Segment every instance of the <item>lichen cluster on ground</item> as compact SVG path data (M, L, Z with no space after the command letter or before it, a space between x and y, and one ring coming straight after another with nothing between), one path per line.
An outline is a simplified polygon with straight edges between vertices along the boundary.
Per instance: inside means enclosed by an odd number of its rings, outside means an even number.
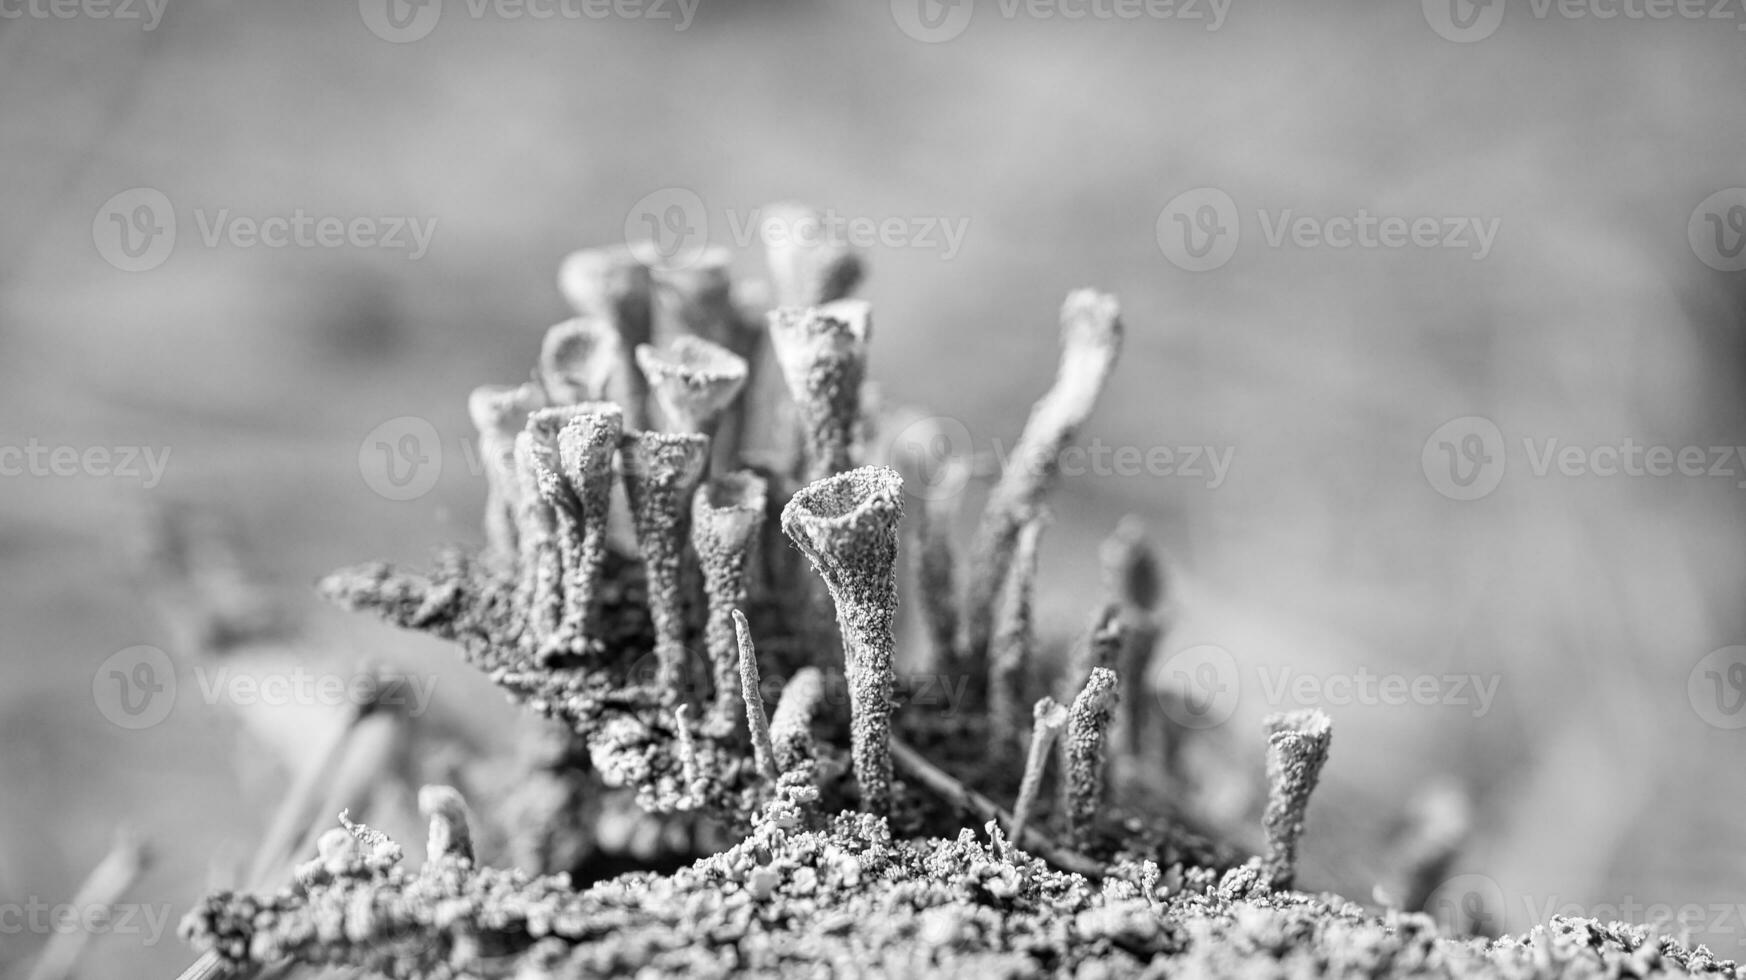
M772 976L1141 977L1431 976L1499 978L1705 976L1739 978L1746 970L1643 929L1561 917L1525 936L1489 940L1448 938L1426 914L1373 912L1333 896L1268 890L1252 865L1225 873L1130 862L1115 865L1101 882L1058 870L1011 847L997 827L963 831L955 838L894 839L876 817L847 813L807 823L800 808L777 804L744 841L670 875L632 873L574 892L565 878L538 878L443 857L412 874L400 866L397 854L356 826L357 847L339 847L299 871L296 885L270 898L216 896L184 923L189 939L237 961L347 964L398 977Z
M359 823L328 830L287 887L266 894L215 893L183 922L203 977L295 965L343 965L393 977L814 976L1644 975L1660 971L1740 975L1735 966L1646 933L1562 919L1524 939L1453 940L1418 913L1384 913L1292 890L1306 809L1330 749L1333 728L1319 711L1269 717L1261 853L1251 856L1182 807L1112 785L1113 764L1183 786L1177 766L1193 731L1145 717L1145 666L1168 626L1164 567L1131 523L1102 547L1108 600L1072 651L1041 651L1031 609L1058 456L1090 414L1117 358L1124 328L1113 296L1078 289L1062 304L1059 371L991 485L962 567L950 529L969 459L942 457L940 421L883 410L866 377L872 308L847 296L862 276L858 257L841 244L787 233L769 255L773 305L736 295L723 254L672 269L628 249L584 250L566 261L560 283L579 316L548 331L533 382L478 388L470 401L488 484L483 549L448 548L423 572L374 563L334 572L321 586L331 600L460 644L465 658L548 727L529 729L517 760L477 759L476 814L449 785L424 786L418 803L431 828L425 864L408 871L398 845ZM928 649L903 659L965 684L959 712L906 712L898 702L898 601L914 595ZM649 834L672 844L662 859L615 850L612 841ZM776 220L817 221L807 209L787 207Z

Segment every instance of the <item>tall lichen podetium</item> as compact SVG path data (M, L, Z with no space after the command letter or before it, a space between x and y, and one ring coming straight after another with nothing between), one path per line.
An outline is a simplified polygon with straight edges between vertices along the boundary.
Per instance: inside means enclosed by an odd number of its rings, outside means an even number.
M1266 762L1269 792L1262 822L1269 848L1261 868L1274 890L1291 889L1295 874L1298 842L1302 833L1306 808L1328 754L1331 738L1331 719L1320 710L1308 709L1269 716L1265 722L1269 734Z
M808 484L793 496L782 512L782 531L801 549L825 583L835 606L843 640L851 710L851 756L865 811L883 816L889 811L891 789L890 724L895 639L893 630L897 601L896 563L898 526L902 513L902 480L890 467L863 467Z
M618 334L607 320L592 316L574 318L549 328L542 343L538 372L548 398L553 405L570 405L609 399L612 379L624 361Z
M488 560L501 566L513 565L517 552L517 516L520 498L520 487L515 458L515 441L530 413L545 406L545 397L540 385L529 382L514 386L488 385L475 388L468 399L469 414L478 434L480 458L487 484L487 497L483 522L486 544L484 553Z
M849 297L863 277L863 266L854 249L831 233L818 210L801 203L785 202L764 207L760 231L766 252L774 308L812 308ZM769 331L760 328L769 322L767 316L761 320L744 321L751 330L746 339L746 354L750 368L741 433L743 449L769 456L775 469L787 474L798 451L797 419Z
M973 665L985 662L991 635L995 597L1005 578L1019 532L1059 476L1060 456L1090 415L1119 353L1123 329L1115 297L1085 288L1068 295L1061 312L1062 355L1053 387L1034 407L1022 433L990 495L972 544L964 611L964 638L960 648Z
M645 426L646 387L631 357L637 346L651 341L653 326L653 290L651 272L626 245L580 250L569 255L560 266L558 284L567 301L580 316L597 319L609 324L618 337L618 364L608 383L609 397L623 408L627 428L639 429Z
M702 435L645 432L627 432L620 441L622 473L647 579L648 602L655 633L655 649L658 667L657 686L664 691L678 691L685 655L685 630L681 576L691 498L708 462L709 438Z
M556 635L561 621L562 601L561 585L563 560L558 535L558 517L547 490L558 467L554 452L542 442L531 424L515 437L515 460L518 483L517 526L519 565L515 602L522 615L523 629L522 644L533 652L546 651Z
M746 360L725 347L700 337L680 336L672 341L664 351L647 344L636 348L636 361L651 388L663 422L671 431L715 435L720 416L739 395L747 376Z
M805 458L800 476L809 483L850 469L856 430L861 420L861 397L871 330L871 306L863 300L844 300L816 307L775 309L769 316L769 335L798 413L805 437Z
M962 488L969 481L971 462L953 449L951 438L939 417L929 416L905 426L892 450L894 463L904 477L906 491L922 503L912 515L916 592L931 646L930 668L942 676L954 678L964 676L964 667L956 651L959 629L957 558L951 536Z
M816 757L816 744L811 733L811 724L823 701L823 675L817 667L808 666L799 669L783 688L775 711L770 720L770 736L777 766L784 774L795 771Z
M1015 747L1022 722L1021 711L1026 673L1035 656L1034 591L1041 535L1052 519L1047 508L1042 508L1021 528L1015 552L1001 596L987 672L987 698L990 748L997 758Z
M733 609L732 619L739 650L739 669L740 689L754 752L754 761L761 776L773 786L779 777L770 723L764 708L761 679L758 667L755 648L747 621L739 609Z
M541 409L530 414L524 435L528 438L527 463L531 473L531 485L541 501L541 521L550 519L552 530L550 544L542 546L539 562L550 563L549 553L556 553L556 573L542 566L537 568L530 620L536 625L530 637L536 657L542 660L562 654L576 652L583 637L587 609L593 587L584 550L591 543L586 536L584 506L564 470L559 445L561 433L572 420L616 415L618 408L612 403L591 402ZM599 561L604 555L595 555L592 560Z
M571 646L597 633L598 602L607 550L608 523L616 473L614 460L623 431L623 411L615 404L593 401L571 416L556 435L560 466L578 511L575 517L577 540L564 571L564 603L560 633Z
M766 506L766 481L749 471L741 471L709 479L693 496L691 525L692 543L702 569L707 606L705 644L713 668L714 698L705 719L704 731L719 738L733 728L742 704L738 683L741 642L736 632L734 618L747 601L748 557L764 521Z
M1165 624L1159 610L1167 587L1162 564L1147 538L1145 526L1139 518L1129 514L1099 548L1106 592L1120 613L1123 643L1115 658L1118 675L1132 679L1141 678L1163 634ZM1125 701L1115 728L1124 758L1138 761L1146 747L1142 730L1147 720L1142 711L1143 701L1136 697Z
M1092 842L1095 817L1102 803L1107 747L1107 732L1117 696L1117 677L1113 670L1102 666L1093 669L1084 688L1074 700L1070 710L1065 744L1066 772L1064 799L1069 845L1082 850L1088 849Z

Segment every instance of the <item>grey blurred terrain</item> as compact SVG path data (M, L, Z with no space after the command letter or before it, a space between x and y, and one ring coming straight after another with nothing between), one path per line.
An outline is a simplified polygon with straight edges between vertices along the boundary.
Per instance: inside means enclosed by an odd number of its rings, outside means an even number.
M1140 513L1169 555L1180 613L1171 648L1214 643L1251 668L1497 677L1493 705L1334 705L1334 754L1306 836L1307 883L1367 900L1408 797L1441 775L1459 779L1476 797L1476 840L1456 869L1496 880L1520 929L1528 904L1731 903L1746 890L1746 734L1710 724L1688 696L1688 677L1710 650L1746 642L1743 478L1533 477L1521 442L1746 445L1741 280L1694 257L1687 220L1710 193L1746 183L1746 37L1729 22L1541 19L1513 5L1497 35L1469 45L1438 37L1418 5L1234 3L1224 22L1005 19L984 3L961 37L934 45L904 35L885 3L702 3L693 21L472 19L456 1L427 39L391 45L367 30L356 6L173 1L155 31L116 21L0 20L0 444L168 446L164 480L0 477L0 902L69 895L124 821L159 843L159 860L135 891L182 911L222 864L246 859L284 785L271 752L229 714L192 702L147 732L118 729L93 708L92 672L117 649L170 643L129 566L138 517L160 496L222 505L244 530L249 558L310 621L314 656L380 656L443 672L437 699L477 706L481 738L499 737L510 713L444 648L321 608L307 586L331 567L375 557L417 561L434 542L475 539L484 483L462 465L469 388L523 378L545 328L566 315L554 271L569 249L621 239L646 194L684 187L707 204L712 241L731 246L734 217L789 198L856 215L966 221L962 248L871 247L876 373L887 399L963 420L979 445L1011 441L1054 370L1055 312L1068 289L1092 284L1120 295L1130 332L1118 375L1085 439L1120 447L1229 447L1227 479L1086 474L1065 480L1043 555L1047 613L1060 638L1083 625L1097 596L1096 544L1125 512ZM1496 244L1482 260L1463 249L1270 248L1254 213L1347 214L1496 218ZM192 214L406 216L436 223L429 250L205 246ZM1482 501L1448 500L1427 482L1420 451L1439 425L1470 414L1494 419L1511 446L1510 476ZM112 194L151 186L176 203L180 239L169 261L145 273L120 272L93 245L93 219ZM413 501L385 500L360 476L359 444L385 420L427 418L444 437L445 467L435 490ZM1185 272L1160 250L1156 222L1178 193L1221 187L1245 214L1238 253L1218 270ZM189 957L171 938L143 950L118 938L93 945L91 961L168 975ZM1249 689L1224 732L1261 784L1260 701ZM1697 930L1722 956L1746 955L1746 915ZM7 938L0 968L35 949L30 935Z

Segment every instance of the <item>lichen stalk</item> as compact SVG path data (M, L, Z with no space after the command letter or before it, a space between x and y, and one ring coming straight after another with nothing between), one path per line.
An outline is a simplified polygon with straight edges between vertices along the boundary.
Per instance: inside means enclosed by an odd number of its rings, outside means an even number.
M1007 579L1002 591L995 631L988 660L986 700L990 727L990 749L997 754L1007 753L1016 743L1023 724L1022 707L1026 674L1035 657L1034 593L1041 536L1052 519L1046 510L1033 515L1021 529Z
M1069 698L1087 682L1097 668L1107 668L1116 671L1118 678L1127 676L1131 684L1137 679L1118 670L1118 656L1125 642L1125 633L1118 607L1113 603L1107 603L1098 609L1089 629L1081 641L1074 646L1069 665L1064 677L1064 689L1059 692L1065 700Z
M777 305L796 307L815 306L841 299L851 294L864 276L860 257L848 244L828 234L822 217L816 209L797 202L781 202L764 208L761 230Z
M950 439L937 419L926 418L909 425L894 450L894 463L904 475L906 491L922 502L911 517L916 548L912 562L919 601L935 670L950 676L985 676L985 671L969 669L956 650L959 628L957 557L951 535L959 505L959 489L968 482L969 460L950 452Z
M487 497L483 521L485 552L493 561L502 563L514 561L517 547L516 522L520 496L520 484L515 463L515 438L525 426L529 413L546 405L540 385L525 383L517 386L489 385L476 388L468 398L469 415L478 435L481 462L487 484Z
M1298 843L1302 833L1306 808L1326 761L1331 740L1331 720L1320 710L1310 709L1272 715L1265 720L1268 736L1267 758L1268 800L1263 816L1263 825L1268 847L1262 868L1273 889L1280 890L1292 888L1295 875Z
M834 603L843 640L851 710L851 754L864 809L880 816L888 812L891 793L890 720L894 682L894 622L897 603L896 569L898 525L902 515L901 476L890 467L863 467L809 484L794 495L782 512L782 530L805 554L826 585Z
M555 594L541 593L544 600L556 603L555 613L542 607L539 612L540 628L535 637L535 655L542 659L573 651L584 635L583 622L587 600L586 541L582 503L564 472L559 444L560 433L574 418L617 411L615 404L594 402L546 408L530 413L526 431L531 436L530 463L534 472L534 486L553 519L553 539L558 560L558 574ZM579 608L571 610L573 595Z
M1050 697L1045 696L1035 702L1029 747L1018 796L1014 806L1010 837L1015 842L1022 842L1025 830L1039 796L1048 761L1055 743L1068 719L1068 710Z
M426 852L428 861L458 860L471 864L475 858L468 808L461 794L452 787L444 785L426 785L419 790L418 804L421 815L430 823Z
M723 246L708 246L692 261L682 266L650 268L655 290L655 315L651 343L664 347L680 337L691 336L718 344L731 346L738 328L738 312L735 303L731 270L732 252Z
M1122 331L1118 303L1113 296L1082 288L1068 295L1061 312L1062 354L1053 386L1035 406L988 500L971 547L971 575L966 586L963 650L973 660L985 655L992 632L993 608L997 590L1005 577L1020 529L1041 503L1059 476L1060 456L1089 417L1119 353Z
M693 809L701 797L705 787L698 756L698 748L690 717L692 706L688 704L679 704L674 711L674 723L677 742L677 752L681 765L681 776L683 787L678 800L678 809Z
M576 251L566 258L559 269L559 286L568 302L580 316L598 318L611 326L618 336L618 364L608 383L607 394L624 409L627 428L641 428L646 425L645 405L647 398L646 386L632 359L636 347L651 341L653 325L653 288L650 270L638 260L627 245Z
M779 775L769 721L765 713L761 681L755 648L747 621L739 609L733 609L731 613L739 650L739 671L740 689L754 752L754 760L760 774L771 785L775 784Z
M622 474L645 570L658 667L657 684L662 690L677 691L686 652L681 571L693 494L708 461L709 437L699 435L645 432L625 432L620 441Z
M619 336L608 321L590 316L573 318L553 326L545 333L538 364L538 375L551 405L570 405L607 399L612 378L622 362Z
M1107 753L1107 733L1117 696L1117 676L1111 668L1099 667L1093 670L1083 689L1074 700L1070 711L1065 742L1066 779L1064 785L1064 798L1069 846L1086 850L1092 842L1095 817L1102 804Z
M549 486L558 467L551 448L543 444L530 428L518 433L515 443L515 457L519 488L518 494L517 525L519 564L516 604L522 615L524 643L536 650L545 649L556 634L562 617L561 571L563 560L557 535L558 519L554 506L541 486Z
M564 605L559 632L572 643L597 633L598 600L608 547L607 542L615 476L614 460L623 431L623 411L613 403L587 403L588 410L573 415L556 435L561 469L577 509L575 520L577 538L564 571Z
M714 696L706 716L705 730L719 737L732 729L741 706L738 687L743 639L735 631L735 617L747 601L749 555L763 525L766 506L766 481L749 471L740 471L710 479L692 498L691 534L693 547L702 570L707 608L704 634L707 653L713 668Z
M816 758L817 752L810 726L823 700L823 675L817 667L802 667L784 686L770 724L770 733L776 764L784 774Z
M1143 677L1152 654L1162 637L1164 625L1159 611L1167 585L1162 563L1148 540L1144 523L1133 514L1124 518L1099 549L1106 593L1119 611L1123 635L1115 666L1120 677L1134 679ZM1125 756L1137 760L1144 751L1143 729L1146 723L1142 698L1130 698L1123 703L1116 725L1117 739Z
M722 414L740 394L747 377L746 361L725 347L699 337L681 336L670 342L664 350L650 345L638 346L635 355L638 366L648 383L663 422L669 431L715 435Z
M775 309L769 316L769 335L798 413L805 439L805 456L800 476L809 483L844 471L853 466L852 452L861 416L861 397L871 330L871 309L865 301L844 300L816 307Z

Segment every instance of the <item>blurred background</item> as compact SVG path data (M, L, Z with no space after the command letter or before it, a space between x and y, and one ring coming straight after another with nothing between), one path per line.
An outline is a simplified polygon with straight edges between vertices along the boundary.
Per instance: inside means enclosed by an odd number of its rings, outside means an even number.
M172 975L189 961L173 922L259 841L288 778L272 745L309 737L301 714L265 723L184 692L161 723L118 725L103 670L118 651L183 643L160 613L167 584L141 575L141 525L173 501L230 526L244 565L300 624L267 662L406 662L438 680L434 705L489 743L514 714L444 646L322 607L309 585L332 567L374 558L419 562L433 543L476 540L485 485L468 453L467 391L525 378L545 328L568 315L554 275L566 252L650 230L733 248L749 277L763 272L757 209L790 198L888 228L867 250L877 322L873 368L888 401L959 419L979 451L1010 444L1053 374L1061 297L1082 284L1119 294L1129 329L1122 362L1082 445L1209 450L1229 468L1086 465L1064 478L1042 558L1049 629L1070 637L1098 601L1097 544L1125 513L1139 514L1168 558L1175 621L1156 676L1177 650L1218 649L1227 737L1261 788L1260 717L1285 708L1322 706L1335 720L1334 755L1311 811L1302 883L1369 901L1414 795L1446 779L1472 800L1472 839L1449 872L1487 895L1511 930L1533 926L1537 911L1696 905L1693 934L1727 958L1746 954L1746 787L1742 593L1746 536L1741 267L1746 185L1746 10L1736 20L1582 16L1515 3L1122 3L734 2L587 5L169 0L168 6L0 2L0 446L16 447L0 491L0 903L68 902L126 823L156 850L126 900L171 910L165 936L97 936L80 960L88 975ZM403 494L367 462L385 422L427 420L442 450L427 490ZM1606 475L1596 447L1701 448L1703 475ZM1435 231L1339 247L1361 214ZM27 926L0 939L0 969L23 967L49 937ZM303 214L312 225L285 248L255 242L249 224ZM1420 684L1426 698L1347 695L1362 675ZM1538 466L1548 443L1581 449L1566 468ZM57 476L54 447L82 454Z

